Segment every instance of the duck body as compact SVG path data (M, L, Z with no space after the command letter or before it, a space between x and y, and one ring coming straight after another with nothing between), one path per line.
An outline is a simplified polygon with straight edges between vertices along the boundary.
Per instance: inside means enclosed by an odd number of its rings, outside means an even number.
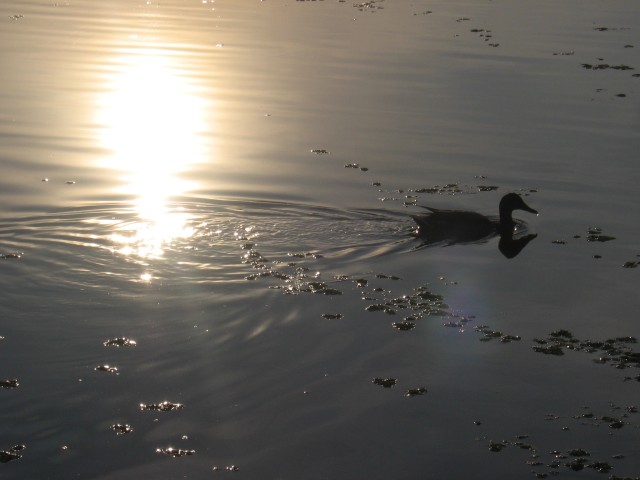
M467 211L443 210L425 207L430 213L422 215L416 215L412 216L417 225L416 235L422 239L426 245L440 244L444 245L482 243L498 235L502 238L512 238L517 227L525 224L517 223L512 219L513 210L522 210L537 214L538 212L527 205L520 196L514 193L509 193L502 198L499 205L499 217L487 216L474 212Z
M417 226L416 234L429 244L442 244L446 245L476 243L488 240L498 234L500 225L497 218L491 218L475 212L446 210L438 210L429 208L430 214L412 216Z

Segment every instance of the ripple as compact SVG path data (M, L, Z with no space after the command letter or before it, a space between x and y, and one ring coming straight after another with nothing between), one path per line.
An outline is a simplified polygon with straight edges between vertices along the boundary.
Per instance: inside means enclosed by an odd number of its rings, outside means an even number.
M50 283L47 272L56 271L55 285L92 289L107 289L123 293L130 291L132 282L142 286L178 278L198 284L241 281L250 274L245 266L283 264L304 261L342 262L364 261L403 250L409 251L408 222L405 215L386 210L350 210L311 205L250 199L207 199L202 201L191 198L173 204L170 211L188 216L189 235L170 238L158 238L153 235L154 226L140 221L134 210L121 202L91 205L79 208L57 210L46 213L0 220L0 246L5 252L1 258L22 260L14 264L13 268L32 277L35 282Z

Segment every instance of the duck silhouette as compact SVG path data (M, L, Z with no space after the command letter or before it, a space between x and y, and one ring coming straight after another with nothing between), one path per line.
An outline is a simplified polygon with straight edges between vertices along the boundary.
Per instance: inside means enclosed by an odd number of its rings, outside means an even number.
M441 210L423 206L431 213L412 216L417 225L415 235L423 241L421 247L435 245L445 245L483 243L496 236L500 235L499 249L506 258L513 258L532 240L538 235L533 234L521 235L526 229L526 224L520 221L516 222L512 216L514 210L523 210L531 213L538 214L536 210L528 206L517 193L509 193L503 196L499 204L499 217L489 217L472 211Z

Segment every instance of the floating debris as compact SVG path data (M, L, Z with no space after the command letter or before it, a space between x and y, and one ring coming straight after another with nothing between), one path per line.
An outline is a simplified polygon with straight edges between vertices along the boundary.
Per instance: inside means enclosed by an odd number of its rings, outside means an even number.
M135 340L129 339L125 337L120 337L108 340L103 343L104 346L113 346L117 347L128 346L136 346L137 342Z
M330 287L324 282L309 282L304 286L307 288L301 288L300 292L301 291L307 291L313 293L319 293L327 295L341 295L342 293L341 291Z
M0 259L19 259L25 254L22 252L13 252L15 253L0 254Z
M232 465L224 467L224 470L232 472L236 472L239 471L239 467L234 465ZM221 468L217 466L213 466L213 471L217 471L221 470ZM306 0L296 0L299 1L308 1Z
M322 317L326 319L338 319L338 320L343 318L343 315L339 313L332 314L330 313L324 313L326 314L322 314Z
M500 187L496 186L484 185L480 185L477 187L479 191L483 192L494 191L498 189Z
M622 264L623 268L637 268L639 264L637 261L629 261Z
M360 3L354 3L352 7L356 8L361 11L368 11L374 14L376 10L384 9L383 8L382 6L377 6L375 0L371 0L371 1ZM379 1L383 1L385 0L381 0Z
M461 188L458 184L452 183L441 186L436 185L431 187L421 188L413 190L416 193L443 194L453 195L465 192Z
M377 377L372 380L372 383L381 386L385 388L390 388L396 385L397 381L397 379L393 378L383 378Z
M4 380L0 381L0 386L1 388L10 389L16 388L20 385L19 384L17 379L7 379L9 380Z
M232 465L225 467L225 470L233 472L235 472L239 471L239 467L235 465Z
M156 449L156 453L161 453L175 458L185 456L190 456L195 454L195 450L188 450L178 449L171 447L161 448Z
M139 404L141 410L164 411L169 411L182 410L184 407L184 405L179 403L173 403L168 401L164 401L157 404Z
M133 431L133 427L127 424L115 424L111 426L111 429L115 431L117 435L122 435L130 433Z
M571 332L564 329L552 332L546 339L534 339L535 346L531 346L533 350L539 353L561 356L567 350L589 353L599 355L593 362L600 364L609 364L618 369L625 369L632 366L636 367L640 367L640 352L636 352L631 349L630 345L637 343L637 339L631 336L611 338L603 341L581 340L575 338Z
M118 374L118 368L107 365L99 365L94 368L94 370L99 371L103 371L109 373L113 373Z
M327 154L331 153L328 150L324 149L313 149L309 152L319 155Z
M428 390L424 387L418 387L420 388L416 388L407 390L407 392L405 396L409 397L416 396L424 395L427 391Z
M591 456L589 452L585 450L580 448L581 449L574 449L567 452L569 456L580 457L586 457Z
M390 276L383 274L375 274L376 278L383 279L390 279L396 281L402 279L399 277L394 275Z
M0 451L0 463L5 463L22 458L22 451L27 447L24 445L16 445L8 450L4 451Z
M592 242L605 242L615 240L615 237L604 235L602 233L602 229L598 227L590 227L587 231L588 235L587 236L587 241Z
M521 336L505 334L499 331L491 330L487 325L475 326L474 329L475 331L484 334L480 339L482 341L489 341L495 339L499 339L501 343L508 343L512 341L521 341Z
M508 446L508 442L504 441L500 442L489 441L489 450L492 452L499 452L501 451Z
M592 64L584 63L580 65L585 69L596 70L602 70L611 69L624 71L629 70L634 70L634 68L623 64L619 65L599 64Z
M395 315L395 310L384 304L373 304L366 307L365 310L369 312L382 311L387 314L391 315Z
M392 323L392 326L397 329L403 331L407 331L412 329L415 327L415 323L411 321L408 321L404 320L406 321L396 322Z

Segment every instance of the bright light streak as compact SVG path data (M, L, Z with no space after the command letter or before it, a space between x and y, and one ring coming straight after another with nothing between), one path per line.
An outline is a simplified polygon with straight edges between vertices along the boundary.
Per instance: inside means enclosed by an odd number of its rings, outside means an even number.
M205 152L202 135L205 129L205 102L198 95L192 80L179 67L180 57L173 52L153 49L138 49L129 51L116 61L108 74L106 92L99 103L99 123L102 128L101 144L112 153L105 161L104 166L122 172L123 192L132 198L139 222L122 226L111 239L122 247L118 250L124 254L136 254L143 257L162 256L164 245L177 238L192 236L193 230L187 227L189 215L171 208L170 199L191 190L193 186L179 177L193 164L204 160Z

